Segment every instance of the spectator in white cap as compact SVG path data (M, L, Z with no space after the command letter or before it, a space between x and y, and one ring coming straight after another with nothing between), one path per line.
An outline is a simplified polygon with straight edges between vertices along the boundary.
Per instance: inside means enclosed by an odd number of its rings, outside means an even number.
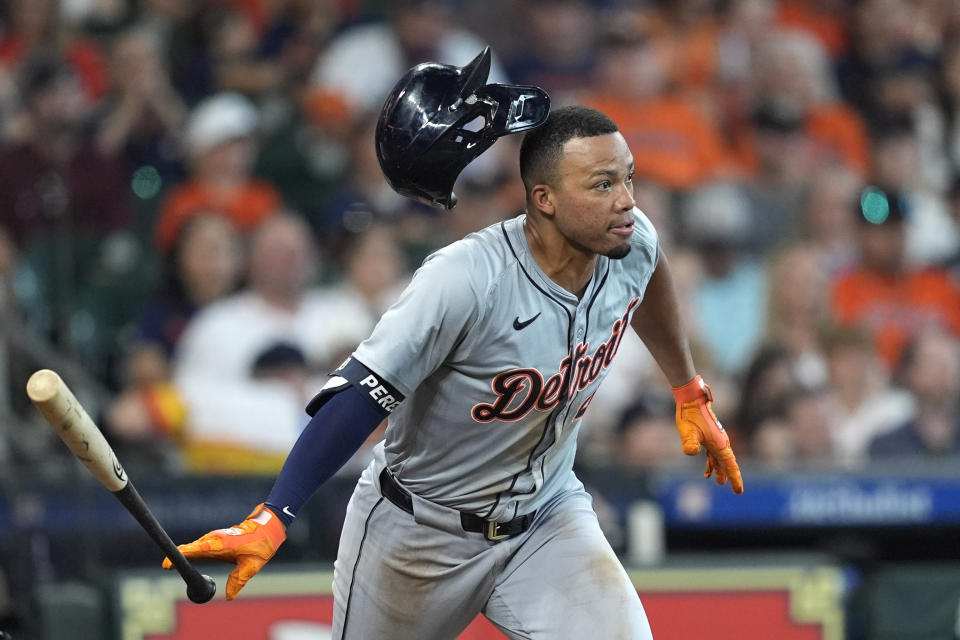
M199 103L190 116L187 128L187 141L191 155L199 155L232 140L250 138L256 133L259 122L259 113L255 106L245 97L236 93L227 92L214 95Z
M217 211L223 213L242 231L248 231L282 208L281 197L274 185L252 178L252 170L258 148L257 139L260 112L248 99L237 93L220 93L203 100L192 110L187 124L186 143L191 177L173 190L162 206L155 230L154 239L157 246L164 253L174 246L179 230L187 219L201 211Z

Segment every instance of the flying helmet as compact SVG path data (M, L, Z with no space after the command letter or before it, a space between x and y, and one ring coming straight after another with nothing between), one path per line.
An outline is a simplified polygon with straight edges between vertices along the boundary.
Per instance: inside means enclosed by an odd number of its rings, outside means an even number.
M393 88L382 109L375 133L376 151L381 168L391 187L401 195L453 209L457 201L452 189L459 174L468 164L492 145L499 137L528 130L543 124L550 111L550 97L539 87L486 83L491 63L490 48L486 47L477 57L464 67L431 63L419 64L408 71Z

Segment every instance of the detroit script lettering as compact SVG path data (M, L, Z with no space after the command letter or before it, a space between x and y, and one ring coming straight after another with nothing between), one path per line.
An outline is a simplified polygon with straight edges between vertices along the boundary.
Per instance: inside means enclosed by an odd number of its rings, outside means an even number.
M601 344L591 356L586 355L589 348L589 343L580 343L561 361L557 372L544 381L542 374L537 369L529 368L512 369L497 374L492 381L492 388L497 397L492 403L481 403L474 406L471 413L474 420L480 422L520 420L532 410L548 411L577 391L582 390L598 378L601 372L610 365L626 332L631 314L641 300L636 297L629 304L624 314L614 322L609 339ZM583 414L581 409L576 417Z

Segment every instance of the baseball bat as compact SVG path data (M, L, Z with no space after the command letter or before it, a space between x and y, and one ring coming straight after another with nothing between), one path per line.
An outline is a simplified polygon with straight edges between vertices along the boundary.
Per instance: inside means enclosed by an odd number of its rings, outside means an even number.
M57 373L47 368L33 372L27 383L27 395L71 451L87 468L121 503L168 557L187 585L187 596L193 603L209 602L216 590L216 583L209 576L200 574L178 549L139 494L101 432Z

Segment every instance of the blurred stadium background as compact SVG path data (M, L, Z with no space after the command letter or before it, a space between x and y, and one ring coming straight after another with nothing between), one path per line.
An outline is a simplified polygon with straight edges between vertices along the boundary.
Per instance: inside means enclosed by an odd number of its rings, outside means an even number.
M707 484L678 447L668 387L638 340L628 339L587 416L578 464L612 543L630 567L659 639L943 640L960 638L960 117L960 3L952 0L221 0L6 0L0 4L0 629L19 639L323 638L330 605L330 575L343 511L368 446L312 499L279 555L237 602L190 606L145 534L77 463L26 400L24 382L37 367L57 369L105 431L145 499L178 542L241 519L265 494L306 417L302 409L327 371L354 348L429 251L523 210L516 155L520 139L503 139L464 171L456 187L460 205L448 214L400 198L383 182L373 151L372 130L382 98L405 69L424 60L463 64L489 43L496 57L491 81L540 85L559 103L593 104L617 120L636 157L636 199L660 231L678 282L698 367L711 384L744 473L746 492L741 498ZM462 638L497 637L480 622Z

